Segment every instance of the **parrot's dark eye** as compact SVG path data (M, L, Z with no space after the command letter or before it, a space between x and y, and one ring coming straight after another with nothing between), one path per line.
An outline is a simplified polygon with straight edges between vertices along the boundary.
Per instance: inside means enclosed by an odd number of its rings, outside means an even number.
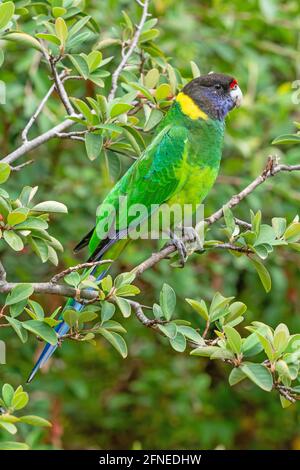
M214 87L216 90L219 90L223 87L219 84L215 84Z

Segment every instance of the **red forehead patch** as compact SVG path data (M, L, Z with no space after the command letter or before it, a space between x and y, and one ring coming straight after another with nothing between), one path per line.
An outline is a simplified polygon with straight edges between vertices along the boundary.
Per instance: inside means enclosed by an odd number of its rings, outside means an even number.
M234 81L233 79L229 86L231 88L229 89L233 89L238 83L237 80L234 79Z

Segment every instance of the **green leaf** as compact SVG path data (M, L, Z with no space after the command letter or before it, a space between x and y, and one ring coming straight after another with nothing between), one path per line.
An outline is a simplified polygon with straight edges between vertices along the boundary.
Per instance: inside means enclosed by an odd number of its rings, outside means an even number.
M291 224L290 224L286 230L284 234L284 237L287 242L296 242L299 240L300 236L300 222L295 222Z
M4 441L0 442L0 450L29 450L29 446L25 443L16 442L10 441Z
M253 382L258 386L264 390L270 392L273 386L273 381L272 376L269 370L265 366L256 363L244 362L240 367L243 373Z
M27 217L29 210L29 209L20 207L22 208L20 208L16 209L9 213L7 218L7 222L9 225L14 226L25 221Z
M8 322L12 327L22 342L23 343L25 343L27 340L28 336L27 331L23 329L22 322L19 321L19 320L12 318L8 316L5 316L5 317Z
M228 380L230 385L232 386L238 383L244 379L246 378L246 376L239 366L238 368L233 368L229 376Z
M68 284L76 288L77 288L81 281L81 278L78 272L76 271L75 271L68 274L64 277L64 281Z
M241 353L242 345L242 340L240 334L233 328L229 326L224 326L224 330L230 349L237 355Z
M29 321L22 322L23 327L29 331L33 333L39 337L52 345L56 345L57 343L57 336L55 331L49 326L45 323L41 321L37 320L27 320Z
M15 230L45 230L48 228L48 224L45 220L35 217L28 217L25 221L15 226Z
M47 420L38 416L32 415L27 415L20 417L20 421L27 424L34 426L52 427L50 426L52 426L50 422Z
M68 35L68 29L66 24L63 18L60 17L56 19L55 24L55 30L56 34L59 39L62 46L63 46L67 43L66 42Z
M116 297L116 303L120 310L122 314L125 318L128 318L131 314L131 306L129 302L125 299L120 297Z
M155 68L154 68L150 70L149 70L146 75L144 79L145 86L150 89L153 88L155 88L158 82L160 74L159 75L159 70Z
M9 2L3 3L1 3L0 8L0 30L5 29L5 28L11 20L14 14L15 8L14 3L10 1Z
M59 202L55 201L45 201L35 205L31 210L33 211L42 212L46 212L53 213L51 212L58 213L68 213L68 211L67 207L63 204Z
M9 33L5 35L4 39L19 43L22 45L32 47L36 49L41 52L43 52L43 48L39 41L30 35L26 33L18 32L9 32Z
M273 219L272 217L272 226L276 235L277 238L281 238L283 235L286 229L286 219L278 217L274 217Z
M234 217L232 212L228 206L223 206L223 210L224 218L226 225L226 226L230 233L231 234L234 232L235 228L235 222Z
M70 59L72 63L81 76L86 80L87 79L89 74L89 70L88 65L86 61L83 57L79 55L74 54L68 56Z
M49 256L48 245L42 240L37 238L33 239L33 238L29 241L31 241L31 244L34 251L41 259L43 263L47 261Z
M247 306L243 303L238 301L233 303L228 307L230 313L226 316L226 323L227 323L234 320L240 316L242 316L245 312L247 310Z
M132 285L124 285L118 288L117 287L116 294L118 296L125 297L134 296L140 293L140 289L136 286Z
M72 96L71 100L78 110L83 114L86 119L88 124L92 124L94 120L94 118L92 112L89 107L84 101L77 98L73 98Z
M255 268L265 289L266 292L269 292L271 288L271 278L269 273L265 267L258 259L250 258L249 258L251 262Z
M101 326L107 330L115 331L121 333L125 333L127 332L125 328L118 322L112 320L106 321Z
M153 313L155 318L157 319L161 319L163 317L163 313L161 308L159 304L154 303L153 306Z
M5 383L2 388L2 397L5 404L8 409L11 405L12 400L14 395L14 390L12 386L10 384L6 383Z
M9 164L0 162L0 184L4 183L8 179L10 175L11 169ZM1 4L0 7L1 9Z
M113 105L110 111L110 117L113 118L114 118L128 111L133 108L133 106L129 104L125 103L117 103Z
M218 292L216 292L212 300L209 311L209 318L211 322L217 321L219 319L229 313L228 305L230 302L234 297L229 297L227 298Z
M3 234L3 237L4 239L11 248L15 251L21 251L24 247L23 241L22 241L21 237L14 232L12 231L5 230Z
M190 354L192 355L205 357L209 357L213 354L218 350L221 349L217 346L206 346L204 347L200 347L192 350Z
M71 309L66 309L63 313L63 318L66 323L72 328L76 323L78 319L78 316L76 311Z
M87 133L85 136L85 145L88 158L92 161L96 159L100 154L102 149L103 143L103 139L102 135L97 134L93 133Z
M151 93L147 88L142 85L138 84L134 82L130 82L129 85L133 88L141 92L143 96L144 96L150 101L154 103L154 98Z
M127 346L125 341L122 336L115 332L105 330L104 328L100 328L99 331L100 334L107 339L120 354L123 358L126 358L128 354Z
M176 295L172 287L165 283L164 282L160 295L160 305L162 309L164 316L168 322L170 320L174 312L176 304Z
M200 76L201 74L199 68L195 62L194 61L190 61L190 62L192 73L193 78L201 77Z
M147 132L154 128L162 119L163 118L163 114L160 110L156 109L152 109L145 123L144 127L144 131Z
M114 316L115 310L115 305L109 302L105 301L102 303L101 318L102 322L105 322L109 320Z
M160 31L156 29L152 29L147 31L146 31L141 34L139 38L139 42L140 44L146 42L152 41L153 40L157 37L159 36Z
M62 7L57 7L57 6L52 8L52 13L55 18L57 18L61 16L64 16L67 12L67 10L66 9Z
M5 305L12 305L22 301L23 300L27 299L29 297L33 294L34 290L31 284L20 284L15 287L12 290L8 295L5 302Z
M35 35L37 38L42 39L44 40L52 43L59 46L61 43L58 37L52 34L44 33L39 33Z
M96 312L88 311L84 311L79 314L79 322L84 323L90 322L96 319L98 316Z
M107 293L111 291L113 285L112 278L110 275L108 275L102 279L101 282L102 289Z
M285 144L299 144L300 142L300 135L294 134L284 134L274 139L272 142L273 145L280 144L278 145Z
M164 333L164 335L171 339L173 339L176 337L177 333L177 328L176 324L172 322L173 323L166 324L164 325L158 324L158 329Z
M26 307L28 300L27 298L15 304L11 305L9 309L10 315L11 317L15 318L19 316L24 310L25 306Z
M263 350L263 346L258 337L256 333L251 333L247 338L243 339L242 350L243 356L246 357L254 356Z
M0 421L0 428L2 428L4 429L11 434L16 434L17 430L16 426L14 424L7 422Z
M88 64L89 70L90 74L91 73L97 69L100 65L102 60L102 53L96 50L93 50L87 57L86 59Z
M285 324L281 323L276 328L274 332L274 338L273 343L275 350L279 353L283 352L286 348L288 344L290 335L288 328Z
M175 350L178 352L183 352L186 348L186 339L184 335L179 332L178 332L175 338L169 340L170 344L174 350Z
M15 410L19 410L23 408L28 404L29 398L28 394L26 392L22 392L20 393L15 393L11 403L11 407Z
M205 346L205 342L200 334L193 328L189 326L182 325L178 325L177 328L178 332L182 333L185 337L197 344Z
M174 95L176 94L177 86L177 79L176 74L173 68L170 64L167 64L167 68L168 76L171 88L172 94Z
M163 100L167 98L168 96L172 95L171 88L169 84L164 83L164 84L159 85L155 92L155 97L157 101Z
M206 304L204 300L199 301L201 302L191 299L187 298L185 299L194 310L206 321L209 319L208 310Z
M91 16L85 16L79 20L76 20L76 21L70 29L69 32L69 38L76 36L79 31L88 23L91 18Z

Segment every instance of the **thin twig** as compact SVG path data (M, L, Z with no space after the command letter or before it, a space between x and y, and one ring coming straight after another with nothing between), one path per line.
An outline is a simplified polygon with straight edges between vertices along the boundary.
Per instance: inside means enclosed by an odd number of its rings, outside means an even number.
M55 82L49 89L48 91L42 100L34 113L29 120L27 124L23 130L21 135L23 143L27 142L27 139L28 133L31 128L35 122L37 118L43 109L46 103L52 94L55 88ZM60 80L64 78L66 74L66 71L63 71L59 76Z
M235 217L234 219L236 224L244 228L251 230L252 226L251 224L245 221Z
M26 283L31 285L35 294L41 294L58 295L68 297L84 299L88 300L95 299L95 297L98 297L98 293L96 290L86 289L79 290L67 285L61 284L55 284L51 282L43 282L39 283ZM5 294L9 293L16 287L20 285L20 283L6 282L0 285L0 292Z
M275 157L270 156L264 169L262 173L254 180L239 193L233 196L225 205L226 207L231 208L235 207L237 205L246 197L269 178L281 172L300 171L300 165L290 165L278 164ZM221 208L205 220L210 225L218 220L223 217L223 208Z
M74 125L74 121L70 119L67 119L42 134L31 140L23 143L22 145L2 159L1 162L10 164L24 155L38 147L44 143L57 136L59 133L64 131L71 126ZM81 117L81 115L75 114L74 117Z
M33 163L33 160L30 160L22 164L15 166L10 166L12 172L13 171L19 171L24 168L24 167L29 165Z
M58 74L56 67L56 62L52 56L49 57L49 62L55 84L55 87L64 106L69 116L75 114L75 111L71 103L67 93L62 82L60 74Z
M137 45L143 27L148 15L149 0L145 0L144 3L139 2L143 9L143 10L140 22L137 26L135 33L133 37L130 45L126 53L123 57L120 63L114 72L112 76L112 84L110 92L108 97L108 101L114 99L117 89L119 77L122 71L126 66L129 59Z
M57 274L51 278L50 282L54 284L56 284L64 277L72 272L78 271L82 269L99 266L99 265L108 264L113 262L114 261L110 259L92 262L87 262L79 264L75 266L70 267Z
M220 244L215 244L211 246L207 247L207 249L211 248L216 249L222 249L234 251L247 254L255 253L250 248L243 246L235 245L231 243L218 243Z

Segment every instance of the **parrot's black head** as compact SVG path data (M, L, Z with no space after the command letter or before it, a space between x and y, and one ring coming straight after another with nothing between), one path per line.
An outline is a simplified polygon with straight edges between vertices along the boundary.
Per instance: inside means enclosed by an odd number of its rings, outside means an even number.
M183 88L182 93L192 99L199 109L203 111L208 116L213 119L223 120L229 111L236 107L240 106L242 99L242 93L235 78L228 75L213 73L201 76L191 81Z

